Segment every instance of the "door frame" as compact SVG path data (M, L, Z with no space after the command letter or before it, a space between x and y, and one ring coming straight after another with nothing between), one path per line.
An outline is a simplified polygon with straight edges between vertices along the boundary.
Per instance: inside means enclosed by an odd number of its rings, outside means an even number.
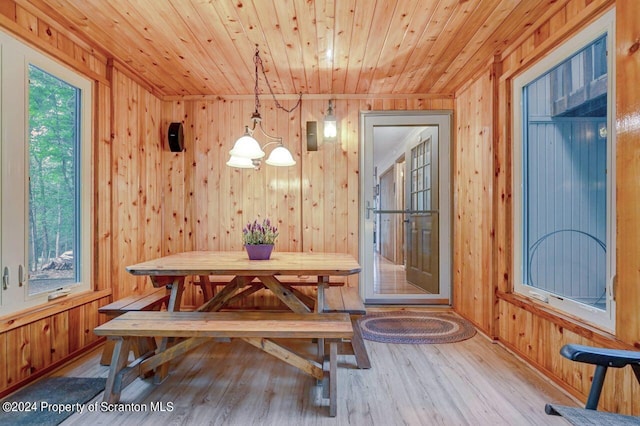
M411 110L409 111L361 111L359 123L360 147L360 183L359 187L360 209L359 257L362 268L359 291L365 303L388 304L451 304L452 298L452 215L453 207L452 192L453 188L452 165L452 149L453 143L452 110ZM410 294L394 295L390 294L376 295L373 290L373 255L374 213L374 192L375 180L373 162L373 129L377 126L438 126L439 159L438 157L440 185L438 191L440 206L439 239L440 294Z

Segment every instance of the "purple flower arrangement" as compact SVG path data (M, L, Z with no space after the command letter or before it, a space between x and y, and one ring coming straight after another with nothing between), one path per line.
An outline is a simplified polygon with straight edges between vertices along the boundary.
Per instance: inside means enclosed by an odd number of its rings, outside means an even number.
M267 217L260 224L257 219L252 222L249 222L243 229L243 241L245 245L253 245L266 244L271 245L275 244L275 240L278 235L278 230Z

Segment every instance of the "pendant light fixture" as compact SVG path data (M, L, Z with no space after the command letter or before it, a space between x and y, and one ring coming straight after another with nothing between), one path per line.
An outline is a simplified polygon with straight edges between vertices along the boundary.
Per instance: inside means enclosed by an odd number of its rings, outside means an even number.
M290 113L294 111L301 103L302 95L301 93L297 103L290 109L284 108L277 100L267 78L262 60L260 57L257 44L254 57L255 71L255 84L254 88L255 102L255 109L251 116L252 126L245 126L245 133L235 143L230 152L230 158L226 164L231 167L244 168L253 168L257 169L261 166L262 158L266 155L264 148L270 145L277 145L271 152L265 163L269 165L282 167L295 165L296 163L290 151L284 146L282 137L269 135L262 126L262 119L259 111L260 107L259 92L259 69L261 70L270 92L275 102L276 107ZM270 141L262 146L254 137L255 131L258 129Z

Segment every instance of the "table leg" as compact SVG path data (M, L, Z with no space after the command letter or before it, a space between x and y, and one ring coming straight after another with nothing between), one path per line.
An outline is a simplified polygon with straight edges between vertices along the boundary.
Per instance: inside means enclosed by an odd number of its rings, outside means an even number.
M322 313L324 309L324 293L325 289L328 285L329 281L329 276L317 276L317 298L314 310L314 312L318 313ZM318 346L317 350L319 359L323 359L325 350L324 339L319 337L317 341Z
M337 352L338 354L337 345L338 344L334 339L330 343L329 382L329 401L330 399L329 415L332 417L336 417L337 413Z
M175 277L171 285L171 289L169 301L167 305L167 311L172 312L178 312L180 309L181 299L184 288L185 276ZM161 365L156 369L156 372L154 378L154 383L159 384L167 377L169 368L169 362ZM173 342L174 338L163 337L158 348L158 353L164 352Z

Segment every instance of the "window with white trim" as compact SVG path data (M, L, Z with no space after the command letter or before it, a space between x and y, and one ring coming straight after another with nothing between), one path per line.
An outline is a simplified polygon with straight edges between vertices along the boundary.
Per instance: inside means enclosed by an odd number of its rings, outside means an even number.
M0 133L2 137L0 148L1 171L0 212L0 255L2 278L0 286L0 316L47 302L58 296L91 289L91 220L92 179L91 168L92 132L92 82L6 34L0 31Z
M615 264L615 194L614 171L615 134L612 130L614 73L611 46L614 41L614 14L610 12L586 28L514 80L513 88L514 104L514 157L514 251L515 291L548 304L562 311L612 331L615 327L615 307L611 285Z

